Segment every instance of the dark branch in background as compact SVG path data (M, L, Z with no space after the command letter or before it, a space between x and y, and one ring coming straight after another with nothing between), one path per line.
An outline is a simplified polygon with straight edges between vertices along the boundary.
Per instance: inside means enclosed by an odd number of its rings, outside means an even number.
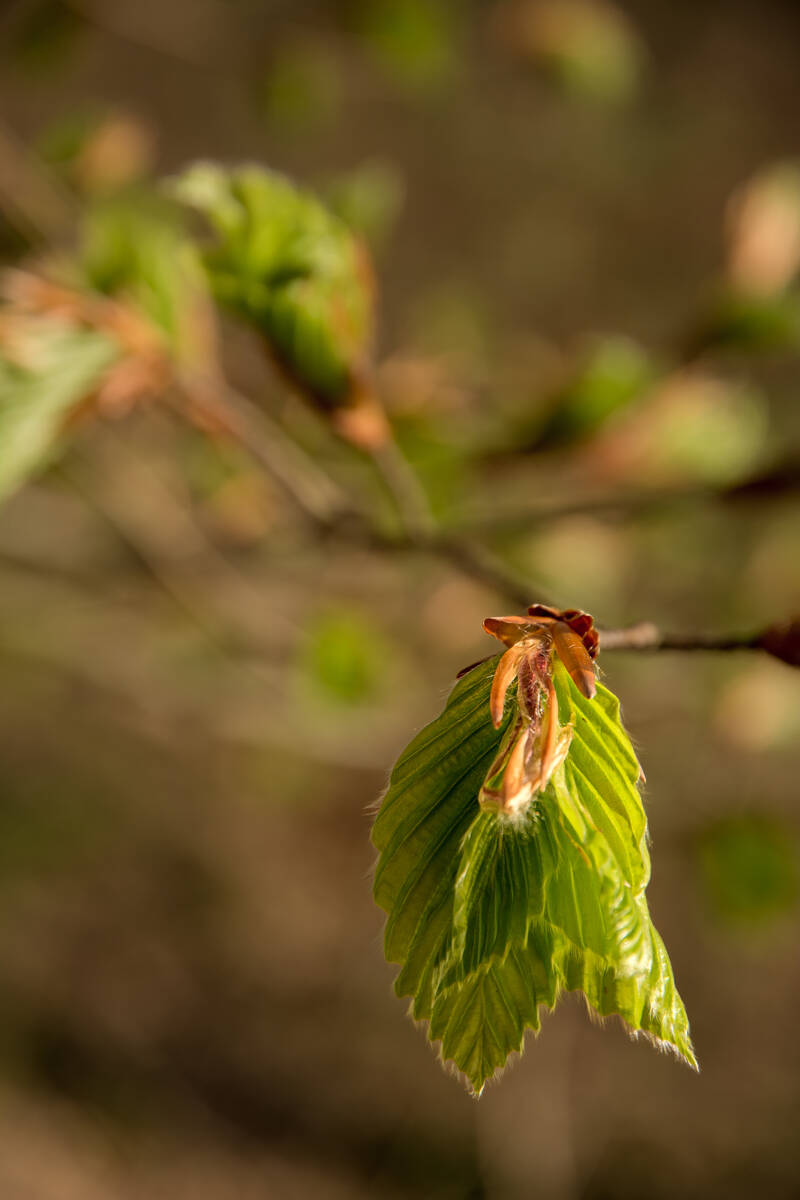
M360 516L353 501L326 472L322 470L278 424L244 395L232 388L223 380L204 380L201 386L194 386L190 395L170 395L167 399L173 409L184 419L187 415L187 400L191 419L238 444L269 477L275 482L312 526L324 532L334 528L345 518Z
M515 606L528 606L532 592L543 601L541 588L533 588L482 546L436 530L420 483L401 453L387 452L383 477L392 491L403 526L401 533L387 533L289 438L277 424L245 397L222 383L213 390L211 384L200 402L194 392L189 399L189 413L179 398L171 406L182 415L205 419L209 427L236 442L276 482L321 537L334 537L380 551L422 553L448 562L466 576L491 588Z
M800 615L784 623L777 623L757 632L722 635L685 635L664 633L654 624L646 622L624 629L600 630L600 646L602 650L709 652L725 652L747 650L763 651L794 667L800 667Z
M791 458L743 481L720 488L714 488L703 485L664 489L647 489L584 497L572 501L536 504L506 512L486 513L464 521L459 529L473 533L510 532L520 528L528 529L535 524L584 515L613 519L659 512L687 504L703 503L728 505L767 502L800 492L800 458Z
M435 527L427 496L415 472L400 450L395 440L391 437L372 452L372 458L387 488L390 492L407 534L421 542L430 537Z
M548 603L548 597L531 581L522 579L480 543L435 527L420 480L393 442L375 461L394 500L402 528L399 534L384 533L365 510L300 448L263 410L219 378L193 382L191 389L164 398L179 415L237 442L280 488L321 538L335 537L376 550L424 554L454 567L463 575L495 591L505 604L524 610L532 602ZM13 133L0 126L0 203L25 238L32 242L57 243L70 232L75 218L74 200L53 175L31 155ZM800 462L793 459L747 481L716 491L704 488L609 497L480 518L472 528L501 529L583 513L645 511L696 499L724 503L766 498L798 490L800 482ZM604 650L728 652L738 650L761 650L800 668L800 617L781 625L775 624L760 632L722 636L664 634L651 623L601 632L601 645ZM698 355L685 350L680 356L684 364ZM154 573L159 579L163 565L159 560ZM181 587L177 599L185 600Z
M642 622L630 627L613 630L600 630L600 645L603 650L674 651L724 651L761 649L762 634L745 633L721 636L713 635L679 635L664 633L652 622Z
M494 590L506 602L523 611L530 603L547 601L540 588L518 576L481 545L432 528L428 531L413 527L399 535L386 534L376 527L367 515L353 505L341 504L323 511L308 508L296 483L285 489L312 520L318 532L381 551L423 553L453 566L463 575ZM747 650L764 651L793 666L800 667L800 617L783 624L774 624L759 632L727 635L664 634L652 623L642 623L626 629L602 630L599 636L602 650L712 652ZM275 447L268 441L275 432L286 438L278 426L263 425L263 413L240 399L249 420L227 422L226 429L268 473L272 473L276 459ZM745 493L764 487L762 478L728 490ZM320 469L300 452L298 461L318 474ZM280 456L281 472L291 474L290 460ZM776 474L781 479L794 472L794 465ZM227 411L231 396L226 394L224 407L219 408L220 417Z
M526 608L534 599L545 602L542 588L522 578L481 545L442 533L434 532L424 537L403 535L399 536L386 535L376 529L363 526L345 529L345 535L356 541L379 550L391 552L420 553L449 564L465 577L494 591L511 607Z

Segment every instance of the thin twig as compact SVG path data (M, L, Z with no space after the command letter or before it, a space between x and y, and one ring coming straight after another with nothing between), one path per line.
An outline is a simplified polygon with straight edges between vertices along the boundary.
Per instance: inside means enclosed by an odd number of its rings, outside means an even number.
M457 568L462 574L493 589L508 602L522 609L534 600L547 602L540 590L522 579L481 545L436 529L421 483L394 443L372 456L396 502L404 528L400 537L385 536L369 517L267 414L220 379L192 388L191 395L166 397L181 416L207 416L209 427L232 437L286 493L319 533L340 535L375 549L422 552ZM72 199L11 134L0 125L0 173L6 182L0 185L0 200L19 221L23 234L57 242L71 225L74 215ZM784 627L772 626L760 632L722 636L664 634L652 623L601 632L601 647L606 650L663 651L705 651L764 650L796 666L800 624L791 622ZM766 476L714 494L710 498L738 499L797 488L798 465L791 463ZM159 548L145 547L144 559L174 597L219 639L214 621L195 611L195 597L186 595L183 579L174 577ZM637 499L607 498L605 508L672 503L676 497L642 495ZM545 519L586 510L586 501L538 513ZM531 513L502 518L504 527L515 520L531 520ZM116 523L125 534L125 521Z
M371 456L394 501L405 530L411 537L423 541L433 533L435 525L427 496L418 477L392 437L370 452Z
M446 561L458 569L461 574L489 587L517 607L526 607L534 602L547 603L548 598L539 586L526 581L514 572L481 545L445 535L439 535L417 544L418 548L433 556Z
M192 516L182 498L148 461L143 461L124 439L106 431L100 454L95 453L87 471L86 461L78 454L57 469L88 506L108 524L171 599L217 648L235 657L259 656L263 651L266 633L281 619L290 635L295 633L295 624L273 612L264 620L262 600L255 585L223 555ZM120 486L127 490L120 496Z
M420 552L450 563L466 576L489 587L515 605L528 604L535 598L545 602L541 589L530 586L482 546L438 531L432 521L423 492L408 464L403 459L402 484L395 478L395 494L403 523L402 533L396 535L384 533L364 510L298 447L268 415L226 384L220 383L213 394L206 388L199 409L195 392L190 399L196 415L208 417L208 422L235 440L269 476L278 482L320 533L337 536L367 547L387 551ZM182 398L173 399L172 406L183 418L190 414ZM393 467L397 468L398 458L392 455Z
M423 553L455 567L461 574L492 589L509 604L524 610L532 602L548 603L548 597L533 582L522 578L481 545L441 531L432 525L422 528L408 525L399 536L387 535L332 482L266 415L237 393L226 391L223 412L228 431L266 472L279 479L320 531L370 548L386 551ZM601 648L605 650L717 652L743 650L762 650L796 666L798 627L791 622L785 626L772 625L760 632L728 635L663 634L653 623L643 623L624 629L600 631ZM761 486L752 481L738 486L744 491Z
M199 34L189 25L174 21L164 24L162 11L153 9L158 15L154 22L147 6L143 8L128 4L110 4L93 0L65 0L68 6L83 20L105 34L183 63L204 67L214 65L215 57L210 37ZM208 28L208 9L212 8L216 31L227 32L227 14L223 6L205 0L206 32Z
M646 489L583 497L571 501L535 504L509 511L496 511L465 519L456 525L458 532L485 533L499 531L508 533L521 528L526 529L538 524L583 515L612 519L661 511L684 505L701 503L730 504L767 502L800 492L800 459L792 458L750 478L722 488L697 485L682 488Z
M321 532L328 532L357 511L354 503L347 493L298 446L268 414L226 382L219 380L192 388L189 413L186 407L186 396L172 395L165 398L176 413L185 420L188 415L207 423L210 428L237 443L270 478L278 484L308 521Z
M727 635L681 634L664 633L652 622L643 622L626 628L600 630L600 649L605 650L663 651L727 651L760 649L764 633L742 633Z
M10 222L27 242L57 244L71 234L75 224L76 212L73 197L57 178L38 158L34 156L12 130L0 122L0 205Z
M774 623L760 630L720 635L714 634L681 634L663 633L654 623L644 622L627 628L600 631L600 650L617 650L655 652L670 651L707 653L712 652L763 651L791 666L800 667L800 616L784 622Z

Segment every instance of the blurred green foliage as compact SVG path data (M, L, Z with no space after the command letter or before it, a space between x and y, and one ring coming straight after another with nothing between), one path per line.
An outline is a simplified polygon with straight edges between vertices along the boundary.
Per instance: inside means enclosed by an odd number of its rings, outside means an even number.
M673 402L654 412L650 429L650 464L656 476L696 479L711 484L723 485L734 482L756 469L766 449L769 427L764 394L757 388L745 383L712 384L706 389L701 385L696 391L690 383L685 393L676 392Z
M62 114L48 124L39 134L36 141L36 149L44 161L56 167L66 167L74 162L103 118L105 112L97 106L72 109Z
M399 418L395 423L396 437L404 455L417 473L434 514L442 516L457 514L464 501L469 486L470 468L463 445L451 436L444 421L429 418L424 413Z
M458 41L460 33L459 0L360 0L356 6L355 26L364 42L390 76L401 84L413 89L430 90L450 81L459 62Z
M66 67L86 25L76 7L61 0L34 0L33 4L19 5L20 15L12 25L11 48L13 61L34 72L43 74Z
M796 835L790 827L778 818L760 814L747 814L722 820L704 832L697 845L698 865L706 897L718 918L734 926L760 927L784 915L796 906L800 884L800 860Z
M656 377L656 368L648 352L630 339L619 337L608 337L596 341L585 350L574 374L552 400L552 408L537 436L536 445L541 448L566 444L593 436L608 420L641 400Z
M119 355L119 348L112 340L98 333L52 320L32 319L17 329L12 353L0 353L0 499L4 499L44 465L54 452L70 413L97 388L104 373Z
M720 347L740 351L785 350L800 347L800 298L793 292L763 295L728 290L722 293L703 319L694 334L688 348L692 354L714 347Z
M173 186L174 195L206 216L217 234L204 257L216 298L263 332L278 360L306 393L328 409L349 402L369 364L374 331L373 282L364 248L343 221L331 214L314 196L298 188L282 175L254 166L230 171L210 163L193 165Z
M386 243L402 210L405 197L405 182L397 165L388 160L373 158L347 172L340 174L327 182L325 192L330 208L356 233L364 238L376 251Z
M206 282L198 253L183 229L178 210L167 200L149 190L134 189L87 206L82 223L78 248L78 269L80 281L91 289L133 304L164 337L176 359L198 367L212 348L207 343L209 331L205 324Z
M482 653L478 631L493 595L425 556L354 553L345 538L317 547L283 497L224 448L185 468L171 425L142 410L108 438L100 429L72 465L113 519L100 519L66 486L30 489L4 511L0 599L5 661L3 1019L8 1043L42 1021L40 1091L74 1088L71 1106L43 1113L47 1134L9 1120L0 1150L0 1193L29 1145L28 1172L46 1171L63 1121L66 1156L24 1190L43 1197L246 1193L415 1194L550 1193L548 1172L565 1168L563 1195L633 1193L645 1180L660 1194L793 1194L795 1081L784 1049L791 1039L796 957L780 949L766 978L719 938L709 973L676 891L685 868L690 760L699 766L708 813L794 787L798 674L752 654L721 691L726 664L703 655L603 656L644 749L653 798L661 909L674 956L687 971L707 1073L698 1083L653 1063L640 1127L613 1152L618 1175L604 1175L602 1144L628 1121L633 1076L607 1037L581 1043L579 1087L541 1088L542 1057L522 1066L475 1118L431 1071L426 1082L394 1013L378 1003L381 963L363 954L376 932L365 890L364 810L380 786L388 757L456 666ZM170 165L197 155L263 159L330 186L331 205L349 228L385 252L383 348L393 362L414 362L389 407L399 440L441 514L516 564L536 589L595 609L609 625L651 617L669 630L757 628L798 595L797 502L784 491L732 500L725 488L797 445L794 174L766 165L728 237L740 240L712 278L723 196L760 158L791 142L796 95L792 6L601 6L627 29L632 58L606 33L553 53L518 41L515 51L540 70L535 82L492 53L488 5L360 4L362 35L345 6L206 3L88 5L65 40L59 16L80 6L24 0L0 18L10 35L2 59L52 70L3 72L10 148L45 119L44 166L76 207L121 176L110 160L132 146L109 131L107 101L131 106ZM204 297L203 272L180 268L183 223L141 190L115 199L149 214L143 224L98 205L91 274L78 280L146 316L174 351L184 300ZM639 386L624 353L561 413L575 427L531 459L518 432L536 432L560 385L585 370L576 337L595 327L631 333L607 342L631 350L647 344L708 352L702 388L677 370L664 403L653 398L666 377ZM224 324L226 366L328 472L390 527L371 474L311 416L305 427L242 333ZM137 1172L148 1151L112 1131L105 1095L81 1113L81 1084L108 1052L108 1083L145 1072L144 1120L186 1155L167 1181ZM116 473L101 481L106 446L130 435L129 452L158 455L210 546L206 556L170 540L168 516ZM237 903L205 931L160 850L170 840L228 879ZM80 801L103 753L109 761L96 790L113 805L108 854L88 869L98 817ZM275 1125L303 1150L273 1185L268 1161L243 1180L229 1145L241 1135L241 1159L275 1153ZM47 797L16 787L52 749L52 827L45 828ZM234 633L232 661L193 626L194 604ZM0 189L4 217L29 199L16 185L13 152ZM625 504L629 484L634 495L668 485L676 497L656 510ZM499 467L478 455L523 408ZM310 594L320 602L321 648L313 660L314 625L296 617ZM519 361L505 396L508 348L527 340L544 348ZM391 244L401 173L415 200ZM142 720L146 735L120 748L108 734ZM266 767L249 793L244 785L251 742ZM24 220L4 252L18 259L31 243ZM761 848L762 875L781 875L786 858ZM624 113L601 102L632 98L648 67L646 94ZM254 638L265 660L244 671L239 650ZM557 1127L563 1113L573 1145L586 1147L577 1166ZM41 690L26 710L19 679L37 677ZM447 96L423 123L415 101ZM709 333L693 307L711 290ZM108 1167L102 1146L119 1138L119 1168ZM195 366L207 327L193 320ZM568 33L569 2L549 6ZM167 774L150 780L145 767L158 758ZM421 668L410 685L402 669L416 658ZM644 1165L632 1178L629 1144ZM98 1107L105 1130L91 1142Z
M339 117L344 97L344 83L338 58L323 41L299 41L281 46L270 64L259 90L259 104L270 123L286 134L296 135L333 125Z
M314 621L303 649L302 666L307 679L329 699L345 705L362 705L374 699L380 694L382 680L391 666L390 652L384 636L376 627L368 614L352 610L334 611L321 615Z
M539 66L564 90L599 102L617 102L630 99L639 85L645 59L645 50L637 30L622 7L607 0L519 0L509 5L509 23L516 52Z

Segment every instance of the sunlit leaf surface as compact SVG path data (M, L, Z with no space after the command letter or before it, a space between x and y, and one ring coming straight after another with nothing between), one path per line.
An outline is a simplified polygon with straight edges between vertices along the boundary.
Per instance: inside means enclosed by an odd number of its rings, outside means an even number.
M489 717L489 691L497 659L472 669L456 686L443 713L417 736L398 760L372 833L379 855L373 894L388 915L385 940L386 958L401 965L395 990L412 998L412 1016L429 1021L429 1035L477 1093L522 1045L526 1029L539 1030L541 1005L553 1008L561 990L581 991L598 1015L619 1015L633 1033L641 1032L696 1066L684 1007L677 993L666 951L650 920L645 895L650 869L646 840L646 820L637 788L640 768L620 721L618 700L601 685L593 702L583 698L558 662L553 672L561 724L573 724L573 740L565 763L519 823L478 808L478 792L515 708L508 700L504 724L496 731Z

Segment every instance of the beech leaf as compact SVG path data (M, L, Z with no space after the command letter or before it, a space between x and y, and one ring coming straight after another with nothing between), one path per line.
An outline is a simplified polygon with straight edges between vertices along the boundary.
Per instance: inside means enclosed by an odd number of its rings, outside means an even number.
M205 214L215 233L204 259L216 299L256 327L266 338L277 361L306 394L327 410L351 403L370 364L374 321L374 286L367 252L345 223L313 196L280 174L253 165L226 170L212 163L198 163L188 169L172 188L177 199Z
M488 709L491 685L498 658L476 666L458 681L441 715L418 734L397 762L371 834L379 854L374 883L375 900L387 913L385 948L387 960L400 964L395 991L411 998L411 1015L428 1023L428 1034L476 1094L522 1048L526 1030L539 1031L542 1006L553 1009L562 991L581 991L598 1016L619 1016L633 1035L642 1034L696 1067L685 1010L676 989L666 950L650 919L644 891L650 876L646 820L638 790L640 766L620 721L618 699L600 684L593 700L582 695L557 657L552 668L560 725L573 728L567 758L522 814L514 818L479 806L478 795L502 740L517 715L517 701L509 694L500 728L495 729Z

